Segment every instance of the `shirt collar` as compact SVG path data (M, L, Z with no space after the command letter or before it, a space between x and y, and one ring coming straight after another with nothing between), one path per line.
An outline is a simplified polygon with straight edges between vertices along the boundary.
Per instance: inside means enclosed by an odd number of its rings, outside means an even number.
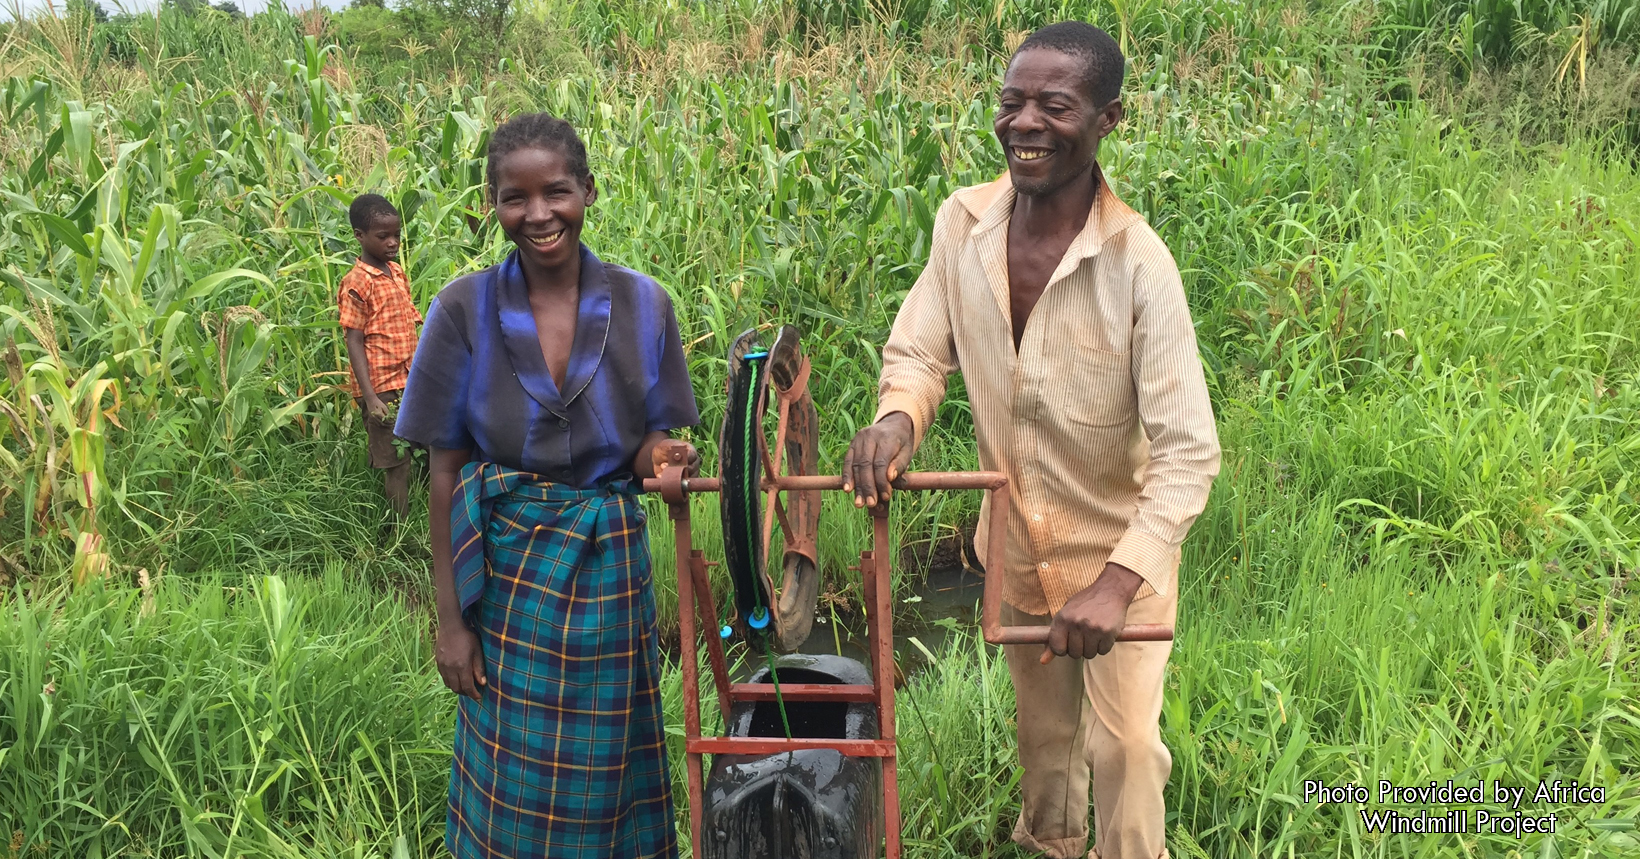
M356 259L357 264L373 277L389 277L394 276L401 270L397 263L389 261L385 270L376 267L366 262L361 258Z
M1106 241L1134 224L1143 220L1142 216L1122 202L1112 190L1097 162L1093 168L1098 187L1090 214L1082 230L1067 250L1064 260L1073 264L1097 255ZM957 194L959 201L977 221L971 232L974 237L1006 225L1010 220L1016 195L1009 173L988 184L964 189Z
M521 385L540 405L561 417L567 417L568 407L586 388L596 372L604 354L609 326L613 290L605 265L584 244L580 246L581 265L576 327L564 386L561 392L553 382L541 352L538 332L530 306L523 272L515 249L493 270L503 340Z

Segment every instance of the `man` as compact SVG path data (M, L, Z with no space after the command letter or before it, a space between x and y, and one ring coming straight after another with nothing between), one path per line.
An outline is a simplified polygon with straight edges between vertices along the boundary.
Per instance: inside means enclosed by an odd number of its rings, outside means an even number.
M981 466L1009 476L1013 512L1006 535L978 534L981 557L988 539L1007 539L1007 569L986 571L1004 577L1004 625L1052 625L1047 651L1021 645L1004 648L1017 697L1023 807L1013 838L1019 845L1058 859L1081 856L1088 842L1087 806L1091 767L1096 842L1090 857L1140 859L1166 857L1163 791L1172 762L1158 729L1169 643L1115 643L1125 623L1175 623L1179 545L1202 508L1219 466L1219 446L1192 323L1176 265L1162 240L1108 187L1096 160L1099 143L1124 117L1119 95L1125 59L1109 34L1086 24L1067 21L1038 30L1017 49L1005 75L994 126L1009 172L993 183L960 190L939 209L928 265L901 307L885 350L876 423L857 434L844 461L844 480L860 507L887 497L933 420L950 372L962 372L971 403Z

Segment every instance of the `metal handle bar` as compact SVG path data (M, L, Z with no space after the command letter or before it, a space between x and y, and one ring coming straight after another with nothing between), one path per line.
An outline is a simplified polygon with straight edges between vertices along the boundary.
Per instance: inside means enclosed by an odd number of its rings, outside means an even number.
M1007 485L1006 477L996 472L913 472L901 476L891 483L895 489L918 491L954 489L999 490ZM777 488L783 491L812 490L842 490L844 481L840 475L784 475L772 480L766 477L762 479L762 489ZM644 479L643 487L646 492L666 492L668 483L674 483L682 492L697 493L711 493L720 491L722 479L714 477L694 477L678 479L669 468L661 477Z
M910 491L948 490L986 490L990 497L990 535L1006 535L1010 503L1007 476L997 472L910 472L890 482L895 489ZM980 625L984 638L989 644L1047 644L1049 626L1001 626L1000 615L1002 577L999 573L1004 568L1006 538L989 540ZM702 477L684 478L682 468L666 468L661 477L645 479L642 486L646 492L659 492L668 503L679 503L689 493L710 493L720 491L720 478ZM763 479L761 486L785 491L806 490L842 490L844 481L840 475L802 475ZM1175 637L1173 627L1157 624L1128 625L1117 637L1119 642L1170 641Z
M994 638L990 631L986 631L986 639L989 644L1046 644L1049 638L1050 626L1015 626L998 628ZM1115 639L1119 642L1140 642L1171 641L1174 637L1174 628L1161 624L1134 624L1125 626Z

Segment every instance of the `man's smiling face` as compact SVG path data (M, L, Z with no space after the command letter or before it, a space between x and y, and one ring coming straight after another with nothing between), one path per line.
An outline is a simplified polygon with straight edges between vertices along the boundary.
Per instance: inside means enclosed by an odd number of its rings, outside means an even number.
M1051 193L1093 168L1100 141L1122 117L1119 99L1107 105L1095 104L1087 78L1088 59L1048 47L1025 50L1014 57L1005 75L993 129L1004 150L1015 190L1023 196L1038 196Z

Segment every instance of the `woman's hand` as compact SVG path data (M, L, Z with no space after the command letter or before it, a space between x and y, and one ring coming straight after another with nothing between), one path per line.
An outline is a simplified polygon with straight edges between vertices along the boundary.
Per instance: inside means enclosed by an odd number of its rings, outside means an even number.
M698 475L701 464L701 458L696 448L690 443L675 439L668 439L656 445L652 452L652 463L656 477L668 467L672 466L675 459L680 457L684 462L684 477L693 477ZM681 456L676 455L677 450L682 450Z
M701 458L694 445L681 440L669 438L664 431L655 431L646 435L640 447L634 470L640 479L659 477L662 471L679 463L683 464L685 477L693 477L699 474ZM644 471L646 465L649 471Z
M478 638L462 621L440 624L435 643L435 662L441 677L448 688L455 693L469 697L476 701L482 701L482 690L487 684L482 649Z

